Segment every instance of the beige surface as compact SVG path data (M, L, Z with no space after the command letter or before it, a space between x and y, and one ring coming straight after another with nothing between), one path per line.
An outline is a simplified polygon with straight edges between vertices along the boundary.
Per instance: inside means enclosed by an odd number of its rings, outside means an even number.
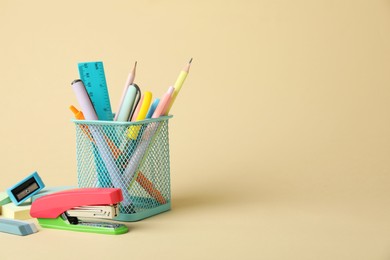
M112 105L116 110L126 77L134 61L138 61L137 84L159 96L173 83L182 67L190 57L195 57L191 71L172 111L174 117L170 124L171 166L173 211L136 223L129 224L130 232L122 236L106 236L45 229L33 236L23 238L0 234L1 259L39 259L44 249L46 258L67 259L71 257L90 259L116 258L141 259L305 259L359 260L390 259L390 134L389 112L390 108L390 2L386 0L360 1L123 1L61 1L0 1L0 66L2 95L0 116L2 120L0 150L2 165L0 189L3 190L36 169L48 186L76 185L75 138L68 105L77 103L69 83L78 76L76 62L104 60Z

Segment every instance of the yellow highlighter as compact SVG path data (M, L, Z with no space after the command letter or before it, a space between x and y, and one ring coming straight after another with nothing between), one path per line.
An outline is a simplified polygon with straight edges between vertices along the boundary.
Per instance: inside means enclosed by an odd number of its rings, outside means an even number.
M152 93L148 91L146 91L143 96L142 104L138 114L135 121L145 120L143 119L145 119L151 103L152 99ZM141 127L141 125L137 125L135 126L131 126L129 129L128 133L128 137L133 140L137 139L139 131Z

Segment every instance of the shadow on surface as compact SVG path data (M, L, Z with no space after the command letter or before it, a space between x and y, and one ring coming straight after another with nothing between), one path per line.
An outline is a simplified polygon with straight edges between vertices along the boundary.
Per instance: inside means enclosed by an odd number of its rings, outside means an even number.
M173 191L172 196L172 209L175 211L183 211L191 209L201 209L213 207L227 207L231 206L233 207L242 204L257 202L265 199L266 195L265 187L253 187L254 183L237 182L236 177L235 180L221 182L221 180L215 179L208 179L206 183L199 183L196 185L192 186L188 189L182 189L178 191Z

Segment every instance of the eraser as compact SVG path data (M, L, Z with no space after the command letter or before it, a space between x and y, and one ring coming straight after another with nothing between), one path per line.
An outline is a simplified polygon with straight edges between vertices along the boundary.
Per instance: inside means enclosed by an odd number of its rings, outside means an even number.
M29 176L25 178L15 185L8 189L7 188L7 193L11 200L15 205L19 205L23 203L25 201L44 188L45 186L37 172L34 172Z
M6 218L22 220L31 219L30 213L31 203L27 202L26 202L21 205L17 206L15 204L11 203L7 204L2 206L2 216Z
M6 204L11 203L11 201L7 193L5 192L0 192L0 216L2 212L2 206Z
M0 218L0 232L23 236L31 234L36 233L38 230L35 224L32 222L23 221L10 219Z
M11 200L6 192L0 192L0 206L7 204L11 202Z

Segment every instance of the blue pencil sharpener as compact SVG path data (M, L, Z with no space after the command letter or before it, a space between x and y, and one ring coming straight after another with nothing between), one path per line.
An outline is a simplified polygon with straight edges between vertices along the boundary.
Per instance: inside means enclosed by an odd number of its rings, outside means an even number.
M7 189L7 193L12 202L16 205L20 205L21 204L25 201L44 188L45 186L37 172L34 172L29 176L25 178L18 183L12 187Z

